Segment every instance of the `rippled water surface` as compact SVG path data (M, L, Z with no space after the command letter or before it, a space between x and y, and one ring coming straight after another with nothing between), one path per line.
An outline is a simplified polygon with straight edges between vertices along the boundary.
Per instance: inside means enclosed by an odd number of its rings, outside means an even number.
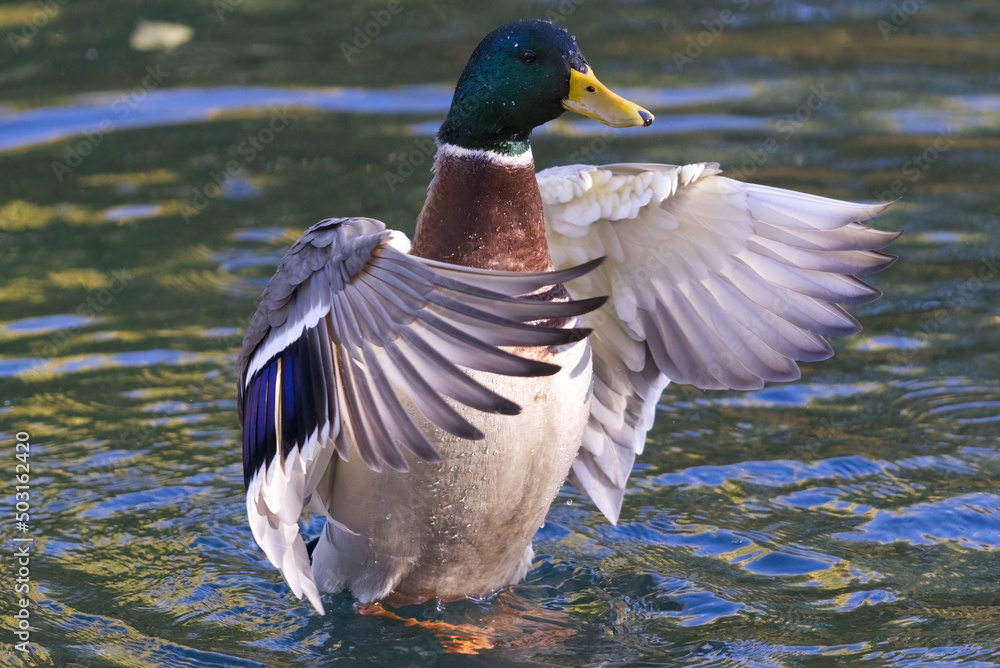
M829 665L994 665L1000 663L1000 229L1000 4L985 0L945 2L614 2L403 3L254 0L105 2L72 0L0 4L0 441L7 464L0 632L4 665L166 666L315 665L347 661L401 665L455 664L824 666ZM452 86L479 37L520 15L556 18L573 31L602 80L657 114L653 127L619 132L566 116L535 135L538 167L574 162L718 162L734 177L841 198L900 200L875 225L907 231L893 247L900 262L873 280L885 297L853 310L866 327L860 335L836 342L836 358L804 367L801 381L744 394L667 388L616 527L569 487L562 491L536 540L537 561L527 580L490 600L397 609L399 616L442 624L420 626L355 613L349 595L329 596L325 618L294 598L253 542L244 515L233 362L246 322L284 249L311 223L328 216L368 215L410 233L429 179L428 141L446 111ZM16 651L15 538L33 537L30 571L31 654ZM30 433L30 527L23 533L13 524L17 433ZM486 634L478 657L453 655Z

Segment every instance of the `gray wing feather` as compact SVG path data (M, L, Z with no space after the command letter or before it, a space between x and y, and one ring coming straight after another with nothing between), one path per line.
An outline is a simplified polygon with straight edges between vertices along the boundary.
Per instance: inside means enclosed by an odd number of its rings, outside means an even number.
M320 611L322 606L296 524L303 509L324 479L330 479L338 457L347 459L353 450L376 472L384 466L403 472L409 468L406 451L423 460L436 461L439 455L406 406L412 406L432 424L465 439L481 439L484 435L458 413L449 400L487 412L516 415L521 408L469 377L465 368L519 376L548 375L559 367L518 356L498 347L557 346L582 339L590 330L542 326L532 323L582 315L603 304L604 298L556 304L517 296L581 276L600 263L544 274L518 274L467 269L409 256L406 238L369 218L325 220L308 230L285 255L264 292L260 306L250 321L238 361L240 418L244 429L244 459L248 514L254 536L298 596L307 596Z

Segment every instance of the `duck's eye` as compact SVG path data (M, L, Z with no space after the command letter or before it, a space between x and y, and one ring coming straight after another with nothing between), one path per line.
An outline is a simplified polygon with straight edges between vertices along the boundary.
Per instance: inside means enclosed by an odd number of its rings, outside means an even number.
M525 50L520 56L522 61L526 63L531 63L536 61L537 57L534 51L530 50Z

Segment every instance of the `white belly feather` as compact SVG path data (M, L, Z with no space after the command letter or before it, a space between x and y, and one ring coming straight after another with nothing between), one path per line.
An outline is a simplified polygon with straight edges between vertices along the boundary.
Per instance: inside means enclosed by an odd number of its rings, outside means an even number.
M329 487L322 486L332 516L354 534L328 522L313 556L313 571L320 590L338 591L346 587L363 603L379 599L394 591L404 597L453 599L469 595L487 595L524 577L532 557L531 542L577 454L590 411L591 363L589 342L582 341L560 350L551 361L563 367L556 375L540 378L519 378L472 372L474 379L523 407L518 416L490 415L452 404L486 435L480 442L463 440L423 423L442 458L440 463L427 463L410 456L410 472L372 471L356 455L349 462L337 461Z

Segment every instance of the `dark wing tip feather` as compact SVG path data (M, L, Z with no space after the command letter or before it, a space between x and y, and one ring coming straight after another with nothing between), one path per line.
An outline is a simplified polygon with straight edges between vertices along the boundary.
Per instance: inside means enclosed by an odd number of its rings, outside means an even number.
M904 230L890 231L892 230L880 230L869 227L869 231L875 233L880 237L876 245L873 246L869 249L876 251L886 248L894 242L903 234Z
M505 402L499 403L495 412L498 414L509 416L514 416L519 415L522 411L522 407L513 401L505 400L503 401Z
M551 342L546 345L552 346L559 346L577 342L584 339L593 331L587 327L573 328L543 327L539 327L540 330L548 334Z
M570 335L566 337L565 343L573 343L587 338L592 332L592 328L586 327L581 327L579 328L571 328L564 330Z
M554 284L567 282L587 274L599 267L605 262L607 256L602 256L576 266L552 272L549 275Z
M876 251L873 251L874 254L880 257L881 261L867 270L858 275L869 275L881 272L890 267L898 260L898 256L893 255Z
M604 306L610 298L610 296L600 296L598 297L580 299L576 299L562 303L572 306L571 312L564 315L583 315L597 310Z
M868 286L872 291L868 294L863 295L849 301L840 302L848 305L860 305L870 303L880 298L883 294L881 290Z
M514 354L510 355L523 363L516 368L509 370L508 375L520 377L536 377L550 376L557 373L561 370L561 366L554 364L529 359Z

